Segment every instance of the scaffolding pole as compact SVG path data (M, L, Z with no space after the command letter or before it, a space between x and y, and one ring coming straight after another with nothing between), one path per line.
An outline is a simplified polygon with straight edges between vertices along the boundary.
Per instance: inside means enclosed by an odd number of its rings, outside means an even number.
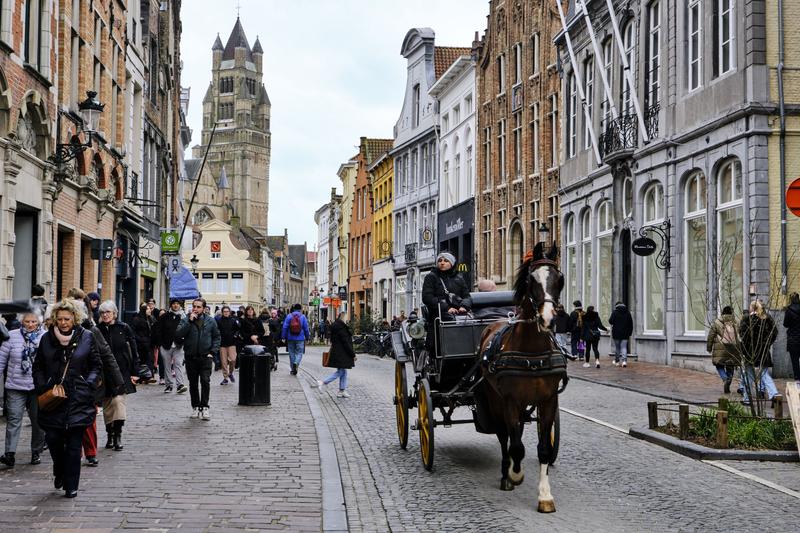
M606 75L605 64L601 63L604 59L602 52L598 44L593 25L589 16L587 7L584 0L577 0L577 7L583 13L583 17L590 37L595 56L598 60L599 70L600 75L603 85L607 101L614 119L618 119L619 113L614 103L613 92L611 88L610 83ZM567 29L562 20L562 25L566 33Z

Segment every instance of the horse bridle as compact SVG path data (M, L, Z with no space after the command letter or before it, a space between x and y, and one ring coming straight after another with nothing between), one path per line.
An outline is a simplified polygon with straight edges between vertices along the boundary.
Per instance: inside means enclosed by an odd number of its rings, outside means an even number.
M550 259L543 258L532 262L529 266L529 274L538 268L544 266L548 266L553 268L560 274L562 274L556 262ZM534 301L528 294L526 296L533 306L535 317L539 316L538 308L546 303L550 303L554 306L556 306L560 303L558 298L552 299L546 298L539 302Z

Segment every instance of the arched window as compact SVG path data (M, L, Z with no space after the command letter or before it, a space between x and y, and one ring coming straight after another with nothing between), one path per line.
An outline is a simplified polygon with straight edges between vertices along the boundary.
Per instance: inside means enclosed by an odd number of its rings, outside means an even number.
M41 159L46 159L49 148L49 134L50 132L46 109L40 95L38 93L31 91L26 96L23 104L20 108L20 114L18 119L16 132L17 138L23 149L36 156Z
M691 174L686 181L684 192L684 240L685 274L685 299L686 305L684 309L685 327L687 333L704 333L706 318L706 295L707 269L706 242L707 238L706 217L706 180L702 172L697 171Z
M624 180L622 190L623 214L623 218L627 218L632 217L633 211L633 182L632 177L628 176Z
M8 132L11 103L10 99L11 95L8 86L4 71L0 68L0 136L6 137ZM5 23L5 20L0 22Z
M659 269L656 262L657 253L644 258L644 310L645 322L644 327L645 331L654 333L663 332L664 326L664 288L665 280L663 271ZM663 188L660 183L652 184L645 192L644 199L644 226L662 224L664 217L664 203Z
M571 302L578 296L577 287L577 272L576 249L575 220L574 216L570 215L564 220L565 236L565 262L567 267L566 294L563 300L565 302Z
M571 72L568 77L567 86L567 131L566 135L567 155L568 158L574 157L576 152L577 138L577 130L576 126L578 102L575 75Z
M717 257L719 272L719 281L718 292L720 308L730 304L735 310L744 306L743 276L744 264L743 256L744 246L742 193L743 189L741 165L737 159L731 159L722 164L717 173L717 225L718 247Z
M507 262L508 271L506 276L508 280L513 280L515 273L522 261L523 255L523 232L521 224L518 221L512 224L510 233L509 254L509 258Z
M465 170L465 186L466 197L468 198L473 196L473 178L474 174L473 169L473 147L471 130L467 127L465 138L466 148L465 155L466 153Z
M581 219L582 259L582 298L584 306L592 305L592 263L591 218L591 210L588 209L583 212Z
M597 270L598 274L597 309L603 317L605 313L610 313L612 309L612 279L613 263L612 259L613 249L613 237L614 229L612 203L608 199L599 205L597 213L597 232L598 254Z

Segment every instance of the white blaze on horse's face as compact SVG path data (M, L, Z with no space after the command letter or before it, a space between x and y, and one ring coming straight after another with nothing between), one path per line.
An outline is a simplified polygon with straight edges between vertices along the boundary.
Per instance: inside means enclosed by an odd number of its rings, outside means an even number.
M546 265L535 269L533 273L534 278L542 288L544 295L544 301L539 310L539 315L545 328L549 328L551 323L555 316L555 308L553 302L555 300L554 296L548 292L548 279L551 273L551 267Z

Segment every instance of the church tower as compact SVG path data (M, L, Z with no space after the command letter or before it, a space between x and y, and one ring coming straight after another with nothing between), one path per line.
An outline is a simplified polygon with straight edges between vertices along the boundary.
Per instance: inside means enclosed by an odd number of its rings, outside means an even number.
M250 226L266 236L268 225L270 147L270 102L263 81L263 50L258 38L251 49L238 16L236 22L224 47L218 34L213 46L212 78L203 101L203 124L201 144L193 147L193 157L201 160L211 142L206 167L217 183L224 172L230 188L226 196L227 223L234 215L242 226ZM211 140L211 133L216 122L216 130Z

